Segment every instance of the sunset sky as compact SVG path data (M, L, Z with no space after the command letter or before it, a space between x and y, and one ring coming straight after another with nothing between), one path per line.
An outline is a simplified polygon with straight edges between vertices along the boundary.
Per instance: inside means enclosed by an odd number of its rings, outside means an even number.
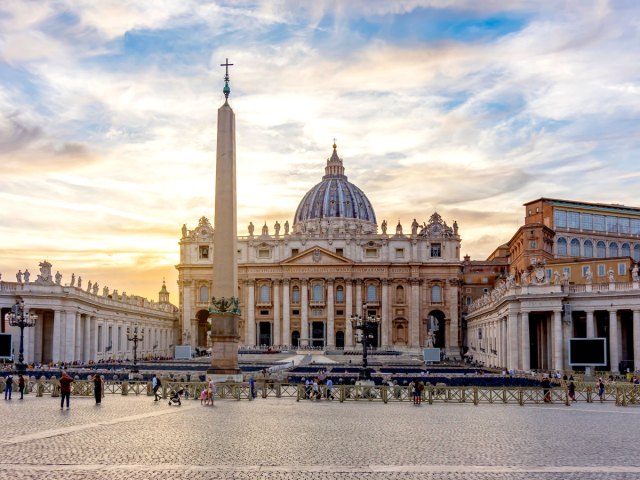
M231 64L231 104L237 116L238 233L246 233L246 225L290 221L303 194L321 179L334 136L348 176L371 200L379 222L424 221L436 210L450 223L459 222L463 253L480 260L509 238L523 219L522 203L542 196L640 206L640 7L637 1L391 1L387 0L231 2L112 0L3 0L0 4L0 266L3 280L15 281L15 271L27 268L35 275L38 263L46 258L68 283L72 272L103 285L156 299L164 276L175 304L180 230L183 223L192 229L203 214L213 221L216 109L224 102L221 64L227 56Z

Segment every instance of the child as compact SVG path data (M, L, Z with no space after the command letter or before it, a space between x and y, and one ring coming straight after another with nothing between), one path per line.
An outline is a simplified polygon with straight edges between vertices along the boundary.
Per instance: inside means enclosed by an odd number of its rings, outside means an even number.
M200 396L201 404L202 405L206 404L203 402L207 401L208 394L206 389L207 388L203 389Z
M209 384L208 395L209 401L211 406L215 405L214 404L216 390L216 386L214 382L212 380Z

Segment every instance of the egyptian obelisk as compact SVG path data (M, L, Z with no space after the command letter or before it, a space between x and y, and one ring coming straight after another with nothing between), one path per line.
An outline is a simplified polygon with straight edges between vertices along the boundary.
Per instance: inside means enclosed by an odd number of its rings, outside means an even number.
M238 282L237 259L236 168L235 115L227 100L230 93L228 67L228 60L222 65L226 68L224 89L225 102L218 110L216 172L214 232L213 259L213 296L210 308L211 332L213 346L211 367L207 372L209 377L215 380L242 380L241 372L238 366L238 352L239 336L238 331L239 309L237 295Z

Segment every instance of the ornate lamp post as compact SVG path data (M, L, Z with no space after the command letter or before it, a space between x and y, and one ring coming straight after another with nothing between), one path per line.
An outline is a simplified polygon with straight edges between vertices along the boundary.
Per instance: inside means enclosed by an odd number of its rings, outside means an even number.
M16 304L12 307L10 312L5 315L5 319L8 321L9 325L20 328L20 342L18 362L15 366L18 373L25 373L26 369L26 365L24 363L24 349L23 345L24 341L24 328L34 326L37 319L37 315L30 312L24 308L24 301L21 299L17 299Z
M138 333L138 327L134 326L132 331L130 327L127 327L127 340L133 343L133 367L130 373L138 373L139 371L137 367L137 348L138 342L143 341L144 337L141 333Z
M361 376L363 380L367 381L371 380L371 369L368 368L368 349L370 345L370 341L374 338L374 334L378 332L378 326L381 321L381 316L367 315L367 305L365 302L362 306L362 315L359 314L351 316L350 320L359 332L357 341L363 345L363 359Z

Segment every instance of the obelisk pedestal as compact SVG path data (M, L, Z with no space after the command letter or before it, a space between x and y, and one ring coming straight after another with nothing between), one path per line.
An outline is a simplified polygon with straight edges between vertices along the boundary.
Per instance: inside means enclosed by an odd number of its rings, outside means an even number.
M238 366L239 329L238 324L240 314L237 293L238 284L237 261L236 173L235 115L228 103L229 88L228 63L227 58L224 93L225 103L218 111L215 203L213 263L213 296L209 310L209 318L212 324L211 335L213 345L211 367L207 372L207 376L215 381L242 381L242 373Z

